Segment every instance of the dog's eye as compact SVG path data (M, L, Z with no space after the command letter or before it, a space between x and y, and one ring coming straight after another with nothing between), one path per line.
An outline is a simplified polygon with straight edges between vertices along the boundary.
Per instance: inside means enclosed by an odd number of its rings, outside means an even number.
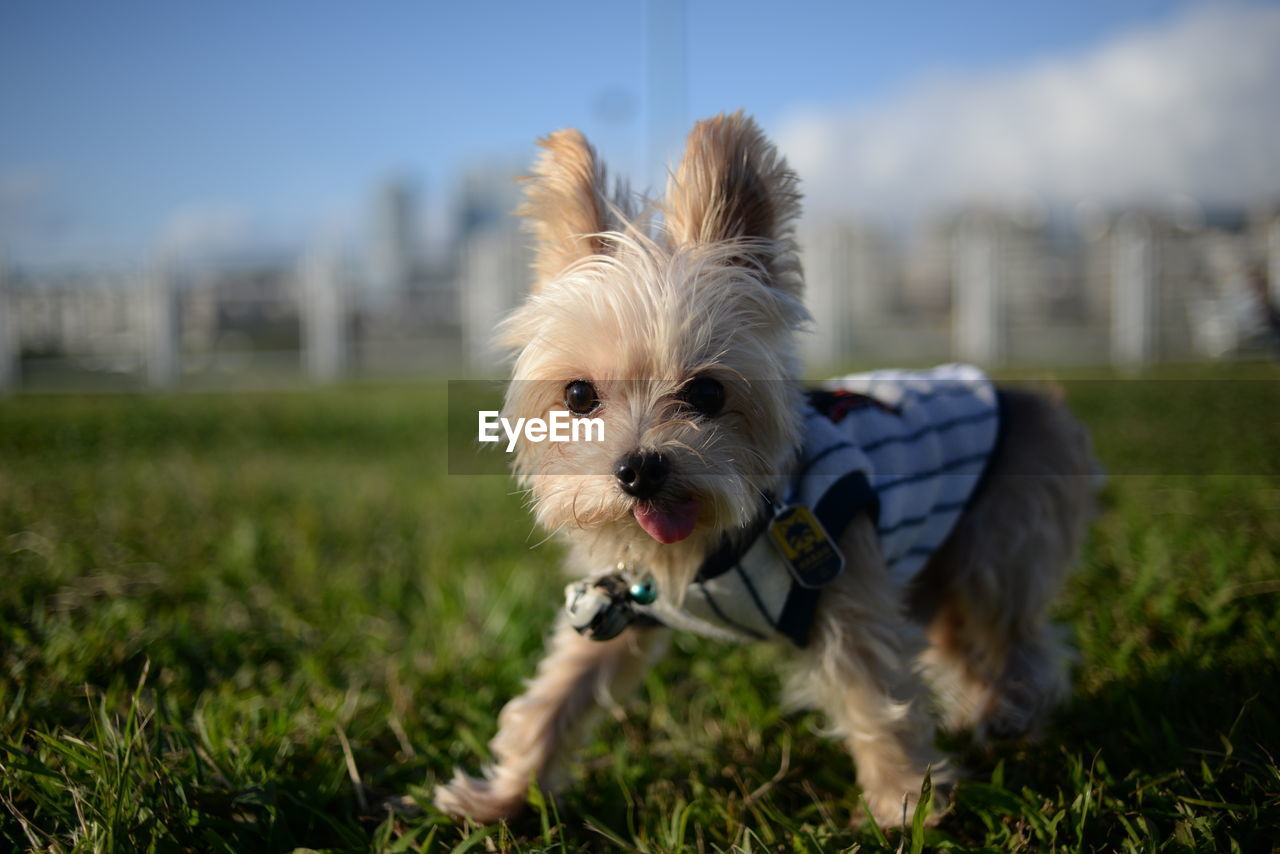
M599 406L600 402L597 392L593 384L584 380L576 380L566 384L564 396L564 402L569 411L577 415L587 415L593 411Z
M710 417L715 415L722 409L725 399L725 391L723 385L714 378L706 376L696 376L687 382L681 389L678 395L679 399L688 407L703 416Z

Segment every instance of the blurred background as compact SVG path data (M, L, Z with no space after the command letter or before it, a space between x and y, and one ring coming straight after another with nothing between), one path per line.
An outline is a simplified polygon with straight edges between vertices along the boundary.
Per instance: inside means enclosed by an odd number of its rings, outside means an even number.
M835 365L967 359L990 365L1116 365L1135 370L1154 363L1275 355L1280 321L1280 4L1179 2L1175 0L890 4L657 0L610 4L557 0L538 4L10 2L0 9L0 390L273 387L357 377L502 375L488 336L528 285L528 240L510 215L538 136L567 125L582 128L614 171L640 191L659 188L692 120L741 107L756 117L802 176L807 211L800 230L815 325L805 352L814 375Z

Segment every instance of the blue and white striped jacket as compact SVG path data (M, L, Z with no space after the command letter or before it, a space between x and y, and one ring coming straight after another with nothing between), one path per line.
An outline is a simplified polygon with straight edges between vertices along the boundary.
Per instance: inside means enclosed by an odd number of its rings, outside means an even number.
M813 394L804 414L805 438L798 469L781 507L799 503L813 509L832 540L837 542L845 527L858 512L873 513L885 562L895 578L904 582L916 574L948 536L974 492L996 445L999 424L997 390L980 369L965 365L947 365L924 371L882 371L846 376L829 382L827 390ZM786 636L801 647L807 643L810 622L820 591L800 586L768 535L762 533L740 554L706 564L679 607L663 599L638 610L671 627L734 641Z

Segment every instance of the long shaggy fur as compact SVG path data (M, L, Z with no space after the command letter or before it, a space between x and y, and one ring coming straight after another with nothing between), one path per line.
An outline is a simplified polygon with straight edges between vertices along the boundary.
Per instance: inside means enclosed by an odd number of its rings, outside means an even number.
M506 415L538 418L562 406L567 383L589 381L599 396L605 442L520 444L514 467L539 524L566 542L570 574L583 577L624 562L654 573L660 588L678 600L710 549L754 520L765 494L780 494L794 464L801 433L796 334L808 321L793 232L800 202L795 176L752 120L739 113L697 123L658 210L660 229L618 188L610 191L594 152L576 130L548 136L526 190L525 217L538 240L535 290L499 331L516 355ZM918 795L927 768L944 788L955 772L934 747L935 701L943 726L972 728L981 735L1033 731L1066 689L1066 652L1047 616L1050 604L1079 547L1090 508L1092 460L1087 436L1062 406L1045 398L1011 392L1006 399L1005 438L982 490L942 549L904 590L886 569L871 520L860 516L839 540L847 568L822 594L809 647L795 654L786 691L791 704L819 708L854 762L872 820L896 825ZM586 640L561 621L526 691L501 710L490 763L477 778L461 773L437 789L436 804L447 812L489 822L519 812L531 781L553 793L565 783L568 754L585 737L598 709L624 698L664 646L664 628L630 628L613 641ZM639 450L662 455L671 469L654 506L690 502L698 514L691 535L663 545L637 524L638 500L619 487L616 461ZM693 378L712 378L724 387L725 405L713 418L693 417L679 398Z

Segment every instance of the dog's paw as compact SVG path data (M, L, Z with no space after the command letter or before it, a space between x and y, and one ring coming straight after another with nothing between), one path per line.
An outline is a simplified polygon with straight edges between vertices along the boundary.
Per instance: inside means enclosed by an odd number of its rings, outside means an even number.
M865 808L859 807L852 816L852 824L856 827L869 821L873 822L883 830L900 829L911 824L918 801L918 795L908 793L890 794L863 792ZM926 826L933 826L940 818L940 812L935 806L926 820Z
M421 805L410 795L392 795L382 799L381 804L384 810L395 816L411 818L420 816L423 812Z
M437 786L434 793L434 804L442 812L459 817L465 817L482 824L486 824L515 817L525 808L526 790L505 785L502 780L488 777L476 778L456 771L453 779L447 784Z
M901 828L911 826L922 794L920 785L913 789L904 791L902 785L876 790L863 789L862 797L867 810L858 809L853 816L853 822L856 826L870 819L883 829ZM951 795L955 784L955 773L949 766L943 766L932 771L929 813L924 820L925 826L932 827L940 821L950 806Z
M1003 681L985 708L982 716L973 729L976 740L980 742L997 741L1021 741L1034 744L1041 739L1053 708L1066 697L1066 679L1059 673L1045 670L1037 673L1027 673L1016 679L1010 678Z

